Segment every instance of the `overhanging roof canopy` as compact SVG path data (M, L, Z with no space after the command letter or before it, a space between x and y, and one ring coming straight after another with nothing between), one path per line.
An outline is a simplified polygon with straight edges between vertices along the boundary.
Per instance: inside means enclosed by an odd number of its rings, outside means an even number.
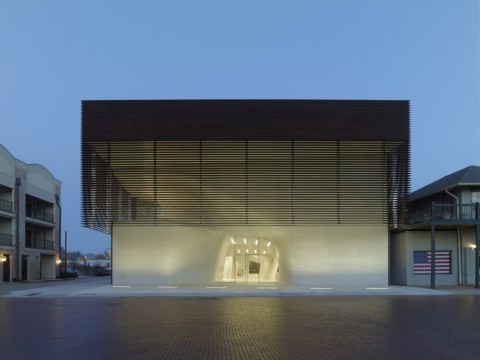
M159 225L165 224L240 225L268 225L371 224L396 226L406 220L406 201L409 185L409 101L288 100L121 100L117 101L83 101L82 106L82 191L83 225L108 233L112 223Z
M82 136L90 141L121 140L181 140L276 140L362 140L409 141L409 116L409 101L346 100L121 100L82 101Z

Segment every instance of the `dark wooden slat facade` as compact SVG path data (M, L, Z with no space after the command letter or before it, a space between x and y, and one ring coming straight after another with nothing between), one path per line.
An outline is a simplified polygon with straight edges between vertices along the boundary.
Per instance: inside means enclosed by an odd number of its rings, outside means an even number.
M406 222L406 204L409 187L409 101L265 100L144 100L138 101L84 101L82 106L82 222L84 226L109 233L111 223L162 225L181 224L206 225L318 225L385 224L395 227Z

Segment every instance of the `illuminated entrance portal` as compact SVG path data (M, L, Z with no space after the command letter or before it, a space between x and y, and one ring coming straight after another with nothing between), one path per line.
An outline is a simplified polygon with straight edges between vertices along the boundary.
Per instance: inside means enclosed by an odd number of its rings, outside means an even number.
M223 282L250 283L275 282L279 282L279 268L278 257L279 259L278 247L271 241L261 239L233 236L223 242L222 248L220 254L219 265L222 269L216 273L221 275L221 279L217 277L216 281Z

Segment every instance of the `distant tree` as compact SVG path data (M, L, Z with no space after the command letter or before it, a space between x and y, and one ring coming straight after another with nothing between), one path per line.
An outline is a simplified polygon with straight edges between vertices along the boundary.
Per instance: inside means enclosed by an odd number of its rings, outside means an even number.
M74 261L81 257L82 257L82 253L79 251L73 251L71 252L67 252L67 260L71 260Z
M97 260L102 260L107 259L107 258L104 253L100 253L100 254L95 255L94 259Z
M102 253L100 253L94 256L94 259L97 260L106 260L110 259L110 256L109 249L107 249Z

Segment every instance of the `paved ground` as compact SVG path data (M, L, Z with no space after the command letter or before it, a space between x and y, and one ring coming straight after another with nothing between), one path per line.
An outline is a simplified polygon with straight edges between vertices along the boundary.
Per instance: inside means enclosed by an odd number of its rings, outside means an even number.
M13 292L2 289L0 300L0 359L436 359L480 359L480 297L476 291L464 296L450 291L433 291L426 289L410 292L371 295L366 289L359 295L339 291L328 296L312 296L306 291L302 293L282 295L283 289L257 289L256 296L238 296L233 289L229 296L219 296L218 290L226 293L228 289L152 289L111 288L106 278L57 282L50 284L16 284L12 287L27 285L27 289L16 288ZM183 296L174 296L168 292L181 291ZM166 291L168 296L156 292Z
M219 296L226 297L249 296L321 296L384 295L450 295L455 294L480 295L480 290L472 287L440 287L434 290L427 288L420 288L400 286L391 286L387 288L364 288L360 287L330 288L286 287L274 284L252 285L218 284L200 286L196 285L190 286L134 286L130 287L110 285L110 277L81 277L77 279L46 281L23 283L0 283L0 296L17 297L69 297L74 296L93 297L122 297L147 296L204 297Z

